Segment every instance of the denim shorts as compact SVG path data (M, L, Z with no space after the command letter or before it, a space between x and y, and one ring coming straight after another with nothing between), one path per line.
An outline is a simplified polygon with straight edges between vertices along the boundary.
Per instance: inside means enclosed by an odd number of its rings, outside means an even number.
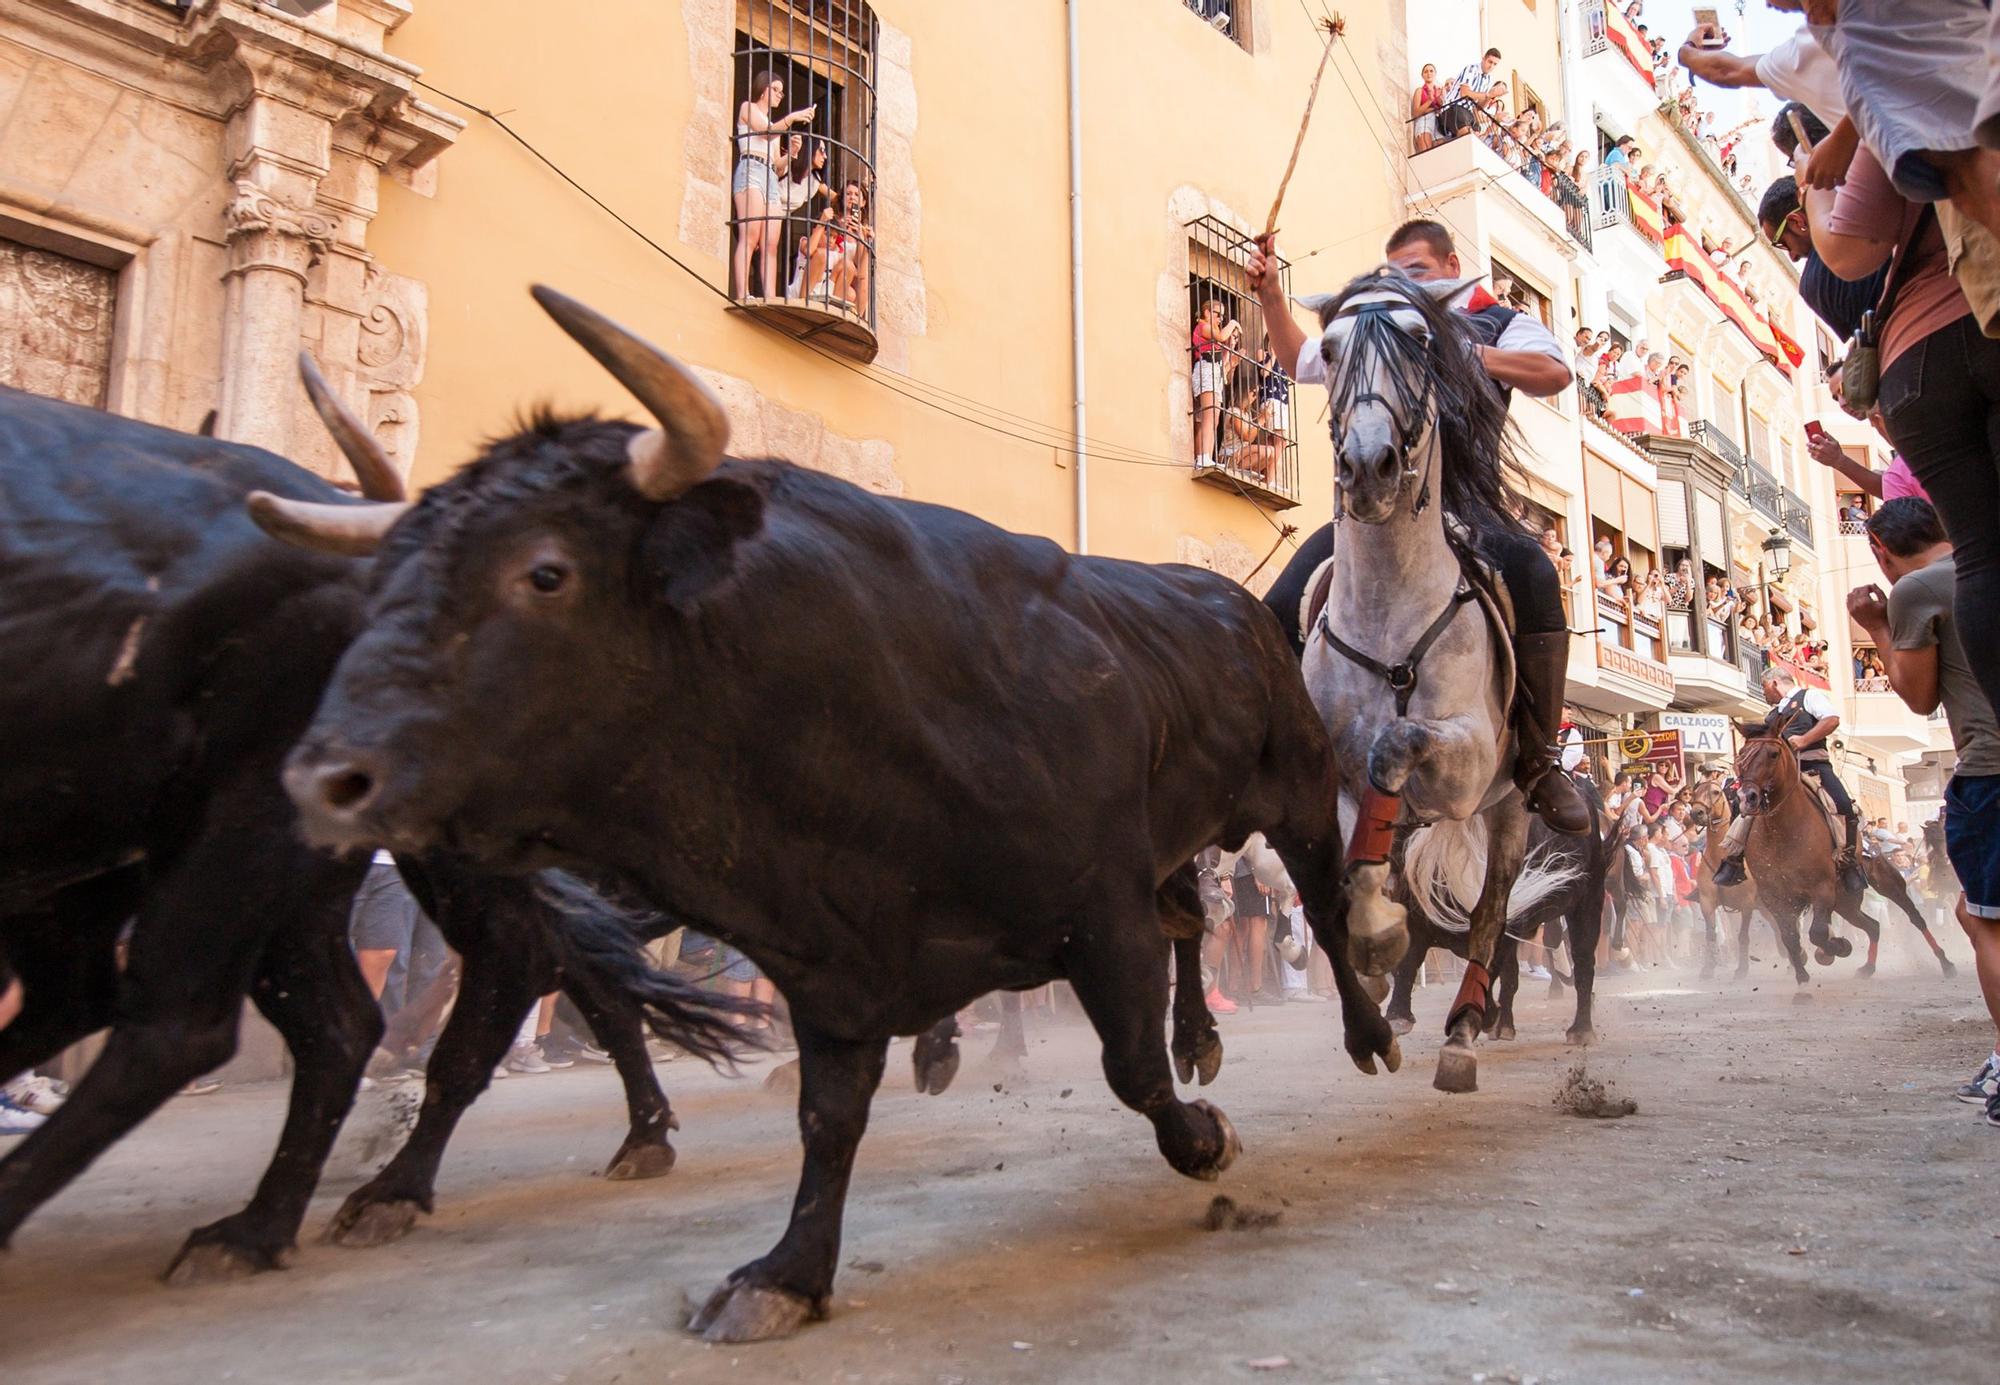
M1976 776L1954 775L1945 791L1944 830L1947 855L1963 889L1967 912L1975 917L2000 920L2000 774Z

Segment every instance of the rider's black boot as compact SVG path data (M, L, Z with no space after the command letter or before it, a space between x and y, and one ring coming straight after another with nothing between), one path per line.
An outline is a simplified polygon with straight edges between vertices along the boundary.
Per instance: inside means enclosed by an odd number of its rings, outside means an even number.
M1748 878L1743 855L1739 853L1727 856L1715 867L1714 878L1716 885L1726 887L1743 883Z
M1846 844L1838 859L1842 887L1847 892L1859 894L1867 890L1867 879L1860 863L1859 846L1860 816L1856 813L1850 813L1845 818Z
M1566 631L1517 635L1514 642L1521 695L1517 700L1514 720L1517 740L1515 782L1527 799L1528 807L1557 832L1579 835L1592 829L1589 808L1568 775L1561 770L1552 747L1562 708L1570 637Z

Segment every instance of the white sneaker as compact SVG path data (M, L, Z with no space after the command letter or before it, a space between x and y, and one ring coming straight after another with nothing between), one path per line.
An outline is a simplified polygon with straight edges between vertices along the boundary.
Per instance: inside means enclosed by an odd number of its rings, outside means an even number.
M0 1090L0 1136L29 1134L45 1123L49 1117L29 1109L6 1092Z
M69 1093L68 1084L52 1078L35 1074L25 1074L0 1088L1 1092L25 1109L44 1116L50 1115L63 1104Z
M509 1072L527 1075L545 1074L554 1070L543 1059L537 1046L532 1043L517 1043L510 1050L503 1065Z

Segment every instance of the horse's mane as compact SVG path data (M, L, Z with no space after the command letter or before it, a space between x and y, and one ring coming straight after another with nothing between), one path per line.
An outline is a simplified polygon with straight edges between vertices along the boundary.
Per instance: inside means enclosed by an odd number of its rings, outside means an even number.
M1434 298L1420 283L1386 265L1357 277L1321 308L1322 330L1353 294L1388 289L1396 292L1424 317L1431 333L1428 359L1440 449L1440 483L1444 508L1476 537L1495 532L1522 531L1520 490L1513 481L1525 472L1520 460L1521 439L1507 406L1485 371L1468 358L1476 344L1467 317Z

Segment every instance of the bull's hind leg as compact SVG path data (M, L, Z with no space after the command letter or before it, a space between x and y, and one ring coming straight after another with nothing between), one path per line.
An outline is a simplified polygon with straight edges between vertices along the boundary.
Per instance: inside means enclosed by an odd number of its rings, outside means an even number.
M676 1154L668 1135L680 1126L658 1081L646 1044L643 1012L637 1002L621 991L603 990L573 970L565 972L563 989L580 1012L599 1044L612 1059L626 1097L629 1125L627 1135L604 1170L609 1181L641 1180L664 1176L675 1166Z
M1420 918L1412 918L1409 925L1411 941L1408 949L1394 971L1392 992L1384 1015L1393 1032L1398 1035L1407 1034L1414 1029L1413 1002L1414 985L1433 944L1433 935L1430 926Z
M1565 1035L1566 1044L1582 1046L1594 1043L1594 985L1597 949L1603 932L1603 897L1597 872L1593 871L1586 884L1582 899L1571 906L1566 916L1568 944L1576 993L1576 1008L1572 1023Z
M137 902L138 871L123 871L62 890L47 909L0 920L0 945L22 987L22 1008L10 1024L0 1028L0 1084L54 1057L68 1047L114 1021L120 979L115 950L117 935Z
M1504 931L1497 946L1498 966L1497 1006L1489 1000L1485 1021L1487 1031L1498 1041L1511 1041L1517 1037L1513 1006L1520 987L1519 943Z
M838 1259L845 1199L857 1147L865 1131L870 1103L884 1072L887 1040L844 1041L822 1034L795 1011L794 1022L800 1055L799 1119L805 1159L790 1222L781 1240L768 1254L734 1271L691 1319L688 1328L712 1342L744 1342L788 1335L806 1321L825 1317ZM1154 1043L1158 1046L1162 1015L1155 1013Z
M1208 1085L1218 1074L1223 1058L1223 1046L1201 985L1200 938L1177 938L1171 943L1174 962L1171 1049L1179 1081ZM1018 999L1015 1018L1018 1025Z
M912 1051L912 1061L916 1091L936 1095L947 1090L960 1066L960 1049L956 1041L961 1031L955 1014L946 1016L922 1034L916 1036Z
M1527 822L1525 807L1518 795L1510 794L1487 812L1488 834L1486 867L1480 899L1473 909L1467 943L1467 969L1446 1023L1446 1043L1440 1048L1433 1086L1445 1092L1470 1092L1477 1089L1477 1057L1473 1046L1487 1007L1491 973L1505 921L1509 894L1525 857Z
M294 1062L290 1104L276 1154L250 1203L240 1211L191 1233L166 1275L171 1284L202 1282L280 1266L289 1258L320 1172L354 1099L364 1068L384 1028L379 1010L363 979L348 941L348 912L356 880L345 880L340 887L316 893L307 906L312 916L287 921L270 939L250 997L283 1038Z

